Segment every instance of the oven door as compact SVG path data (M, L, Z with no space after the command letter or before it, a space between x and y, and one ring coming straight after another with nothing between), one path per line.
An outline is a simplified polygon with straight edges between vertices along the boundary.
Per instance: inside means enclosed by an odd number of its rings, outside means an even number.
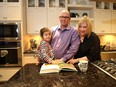
M0 66L5 66L3 65L8 66L21 66L21 48L19 47L13 47L11 48L0 48Z

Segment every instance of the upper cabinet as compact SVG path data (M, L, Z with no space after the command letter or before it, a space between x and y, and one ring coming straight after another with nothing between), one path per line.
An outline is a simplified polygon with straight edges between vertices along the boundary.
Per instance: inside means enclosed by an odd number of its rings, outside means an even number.
M46 6L46 0L27 0L27 8L31 8L29 9L34 8L40 8L38 7L42 8L45 8Z
M71 17L71 25L75 27L79 26L78 25L78 22L81 17L85 16L89 16L91 18L93 25L93 31L98 34L107 34L116 33L116 3L102 2L97 1L81 0L26 0L27 2L27 6L26 4L27 10L27 33L30 34L36 34L38 35L41 28L45 27L49 27L50 28L54 26L59 25L59 14L62 10L67 9L69 10ZM3 0L0 0L0 2L2 2L3 3ZM1 7L1 3L0 6ZM2 11L1 9L0 10ZM1 15L1 12L0 14ZM3 16L0 16L1 17Z
M113 8L112 13L112 33L116 33L116 3L112 3L113 5L112 10Z
M27 7L30 7L28 8L33 7L42 7L55 8L60 8L58 7L62 8L66 8L66 2L67 4L66 0L27 0Z
M59 8L67 8L66 5L67 4L66 0L27 0L27 8L36 8L34 7L39 8L48 8L46 9L50 8L54 8L52 9Z
M95 33L101 34L106 33L111 33L111 11L103 10L95 10L94 13L94 27L95 31L94 29Z
M113 3L112 9L116 11L116 3Z
M66 0L27 0L27 34L36 34L38 35L41 28L45 27L49 27L49 28L54 26L59 25L59 19L58 17L61 10L66 9L67 9L67 4ZM33 24L32 22L33 20Z
M21 20L21 15L22 17L21 10L21 0L0 0L0 19L1 21L4 20L2 21L7 20Z
M93 6L92 6L90 1L88 0L68 0L68 10L70 11L71 17L71 25L76 27L77 25L77 23L81 17L85 16L89 16L92 20L93 18Z
M48 3L48 7L51 8L66 8L66 0L48 0L49 2Z
M110 10L111 8L111 3L107 2L95 2L95 9L99 9Z
M47 22L46 21L47 17L46 8L46 0L27 0L27 33L30 34L39 34L40 29L43 27L45 27Z
M48 2L47 1L48 6L47 11L47 25L48 27L52 27L58 25L59 25L59 15L62 10L67 9L67 0L47 0Z
M41 9L34 9L32 10L27 10L27 33L30 34L37 34L38 35L40 31L41 28L46 27L47 19L46 21L47 17L47 14L45 10Z
M116 19L115 21L116 17L114 16L116 13L115 14L116 10L116 4L114 3L104 2L100 2L96 1L98 2L94 2L94 29L95 33L100 34L109 34L116 33L116 28L115 30L116 26Z

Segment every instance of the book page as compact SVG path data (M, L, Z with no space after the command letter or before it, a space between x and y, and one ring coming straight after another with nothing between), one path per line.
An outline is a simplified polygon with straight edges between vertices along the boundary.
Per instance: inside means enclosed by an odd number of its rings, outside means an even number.
M54 73L59 72L59 66L56 64L49 64L45 63L41 66L40 73L40 74L45 73Z
M59 66L56 64L50 64L44 63L41 68L41 70L45 70L52 69L58 69L59 71Z
M57 64L59 65L59 69L61 70L70 71L77 71L77 70L74 66L73 64L63 63L59 63L61 64Z

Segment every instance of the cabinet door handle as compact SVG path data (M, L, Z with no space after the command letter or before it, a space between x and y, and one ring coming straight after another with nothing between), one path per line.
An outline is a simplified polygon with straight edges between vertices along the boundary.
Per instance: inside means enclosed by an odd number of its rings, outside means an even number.
M3 19L7 19L7 17L3 17Z
M4 20L6 17L3 17Z
M40 32L37 30L35 30L35 32Z
M103 32L105 32L105 30L100 31Z

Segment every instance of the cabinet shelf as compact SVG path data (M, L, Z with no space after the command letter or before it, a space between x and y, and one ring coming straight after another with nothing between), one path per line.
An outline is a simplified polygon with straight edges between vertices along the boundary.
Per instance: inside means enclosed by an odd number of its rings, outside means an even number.
M71 18L71 21L79 21L81 19L79 18ZM93 18L90 19L93 21Z
M93 9L93 6L89 6L81 5L74 5L68 4L69 11L70 10L86 10Z
M71 18L71 21L79 21L81 19L79 18Z
M71 1L67 3L69 4L67 6L70 13L75 13L76 15L76 17L71 16L71 25L75 27L79 26L78 25L79 20L86 14L87 14L87 16L91 18L92 22L93 20L93 15L94 17L93 13L94 5L89 2L89 0L82 0L84 1L80 0L81 1L78 0L77 3L73 3L73 0L69 0ZM75 1L77 0L74 0ZM72 3L72 4L71 5L71 3Z

